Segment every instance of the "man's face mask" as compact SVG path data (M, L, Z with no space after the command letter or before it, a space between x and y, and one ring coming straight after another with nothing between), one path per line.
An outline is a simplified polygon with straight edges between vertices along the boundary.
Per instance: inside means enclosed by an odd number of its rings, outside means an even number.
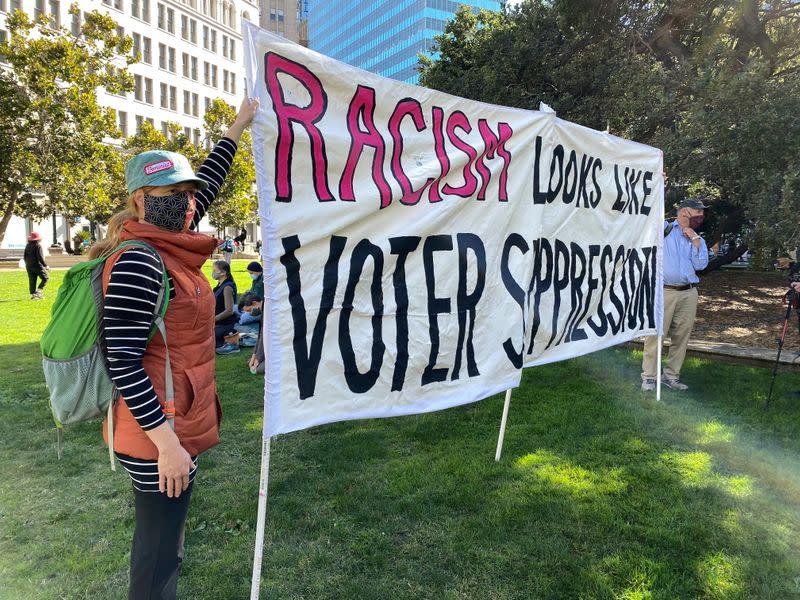
M183 231L187 224L190 205L190 194L186 191L164 196L153 196L145 193L143 197L144 201L144 220L154 225L167 230L177 232Z

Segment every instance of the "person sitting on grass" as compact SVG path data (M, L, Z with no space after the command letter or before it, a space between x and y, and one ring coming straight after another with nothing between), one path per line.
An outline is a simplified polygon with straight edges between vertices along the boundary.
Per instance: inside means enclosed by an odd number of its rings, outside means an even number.
M258 262L253 261L247 265L247 270L253 282L250 289L247 293L253 295L262 300L264 296L263 279L263 268ZM240 301L239 310L240 314L238 323L235 325L235 329L241 333L247 333L258 334L260 329L260 319L252 316L250 313L242 311Z
M215 337L216 353L221 354L227 354L239 351L238 344L225 343L225 337L235 331L234 327L238 320L234 307L237 295L236 284L231 275L229 264L223 260L216 260L213 264L211 277L219 283L213 290L216 302L215 313Z
M251 292L243 294L238 306L241 312L259 320L258 338L254 348L254 352L248 364L252 373L264 374L264 363L265 355L263 345L263 314L262 310L263 300Z

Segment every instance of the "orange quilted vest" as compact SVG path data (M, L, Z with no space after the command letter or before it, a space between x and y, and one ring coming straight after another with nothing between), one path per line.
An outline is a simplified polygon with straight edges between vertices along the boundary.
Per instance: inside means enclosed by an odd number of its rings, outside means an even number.
M201 267L219 243L215 238L192 231L176 233L146 223L130 220L125 223L120 241L141 240L156 248L173 282L175 294L170 300L164 320L166 328L173 376L175 407L174 429L182 445L190 455L195 456L219 443L219 426L222 414L216 390L215 376L214 295ZM139 459L154 460L158 458L158 450L138 424L124 401L120 400L114 405L114 451ZM144 353L144 367L163 406L165 395L165 346L161 335L156 332ZM107 260L103 274L103 290L107 289L112 268L122 251ZM103 439L108 443L107 425L104 421Z

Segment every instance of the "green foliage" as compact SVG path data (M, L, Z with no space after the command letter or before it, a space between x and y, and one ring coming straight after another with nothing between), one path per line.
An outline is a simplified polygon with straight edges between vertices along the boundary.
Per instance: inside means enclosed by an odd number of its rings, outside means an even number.
M257 196L255 192L255 173L251 135L249 131L244 131L238 144L238 150L219 195L210 208L208 214L210 223L219 230L228 227L240 228L255 219L258 205ZM213 140L219 140L236 116L236 110L222 100L214 99L205 114L204 123L207 137Z
M131 90L133 81L126 68L134 59L129 56L132 38L118 36L116 21L95 11L85 13L80 35L76 37L63 27L52 28L46 17L35 23L24 12L17 10L7 17L9 40L0 45L0 52L12 68L0 70L0 122L2 153L0 160L6 176L0 179L0 241L12 214L40 219L54 212L70 215L82 214L92 217L108 214L118 201L110 184L121 167L119 157L102 141L116 133L113 110L99 107L96 100L96 88L103 87L112 92ZM73 13L79 9L74 4L69 11Z
M792 0L768 4L747 0L732 3L714 0L644 4L629 0L611 3L600 0L528 0L505 14L460 10L438 38L438 60L421 59L421 82L429 87L483 101L531 109L542 101L552 106L561 117L664 149L668 179L667 210L692 191L700 191L715 203L706 227L712 243L724 237L745 239L769 254L800 244L800 56L800 11Z

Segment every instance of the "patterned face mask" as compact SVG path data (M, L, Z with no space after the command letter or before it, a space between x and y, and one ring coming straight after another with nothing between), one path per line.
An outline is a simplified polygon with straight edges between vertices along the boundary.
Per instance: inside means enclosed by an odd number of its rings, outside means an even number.
M158 227L171 231L179 232L183 230L187 220L187 213L189 209L190 197L188 192L184 191L175 194L164 196L152 196L148 194L144 194L144 220Z

